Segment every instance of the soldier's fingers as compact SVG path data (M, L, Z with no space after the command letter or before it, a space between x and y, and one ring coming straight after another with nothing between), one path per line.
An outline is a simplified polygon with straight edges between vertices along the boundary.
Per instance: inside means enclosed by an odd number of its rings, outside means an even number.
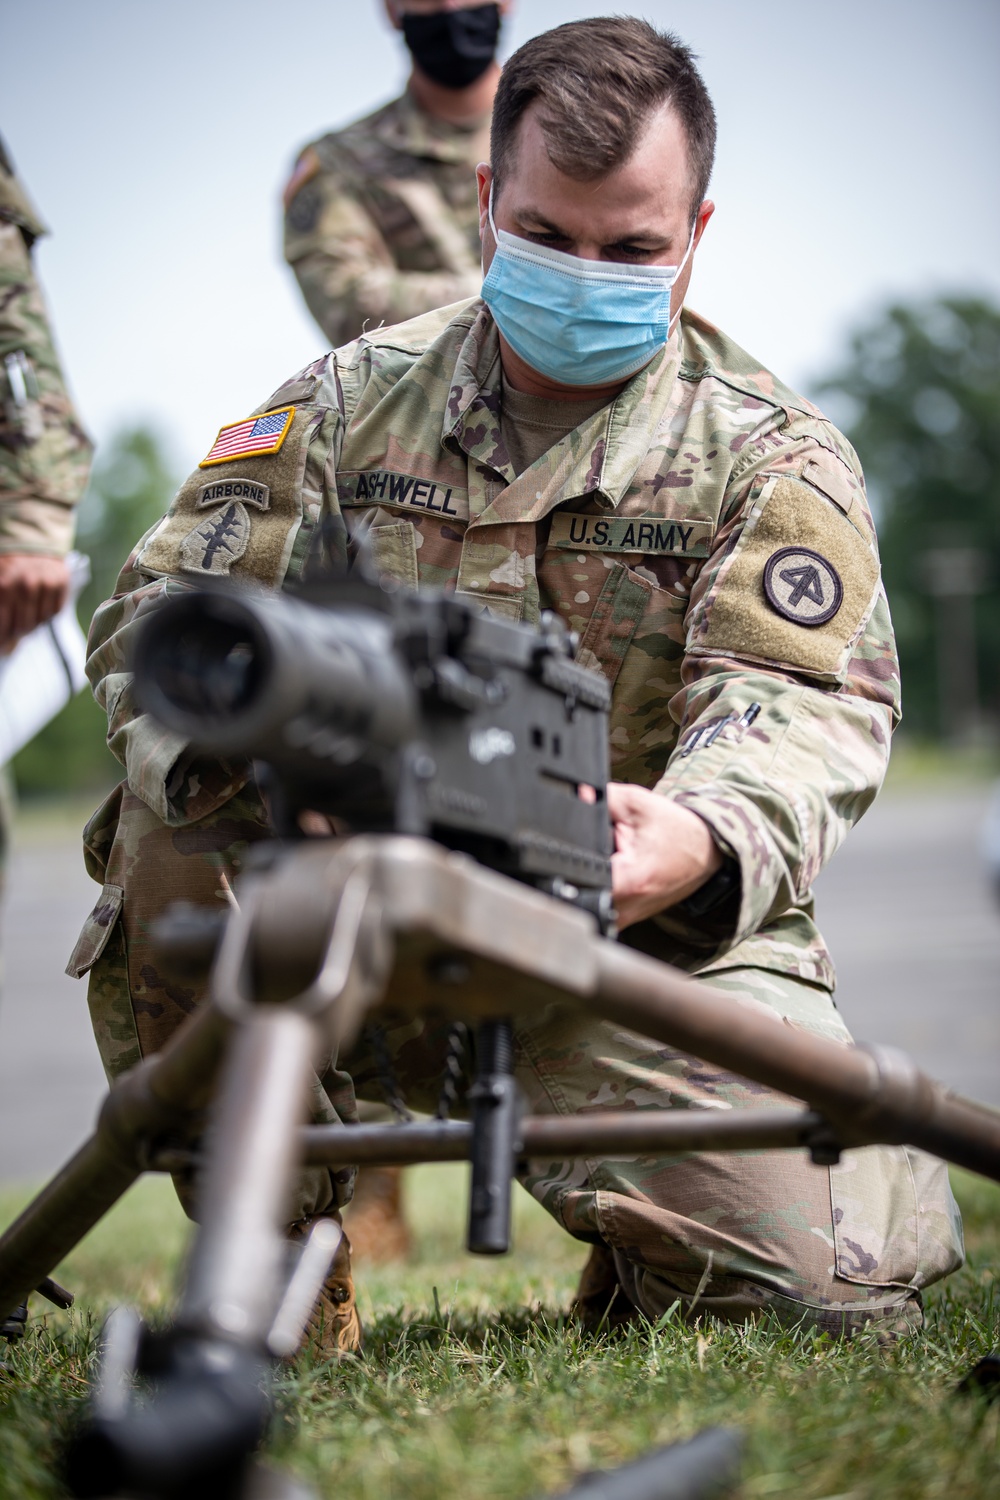
M20 639L34 629L37 623L38 597L38 589L27 584L23 579L19 579L17 585L11 592L11 612L10 623L11 633L15 641Z
M47 583L38 590L35 611L35 625L43 624L55 617L63 607L69 589L64 585L57 583Z
M3 590L0 594L0 652L5 653L9 651L15 642L12 629L12 616L11 597L9 591Z
M633 823L641 816L643 800L650 795L642 788L629 783L609 783L607 789L608 804L609 812L613 822Z

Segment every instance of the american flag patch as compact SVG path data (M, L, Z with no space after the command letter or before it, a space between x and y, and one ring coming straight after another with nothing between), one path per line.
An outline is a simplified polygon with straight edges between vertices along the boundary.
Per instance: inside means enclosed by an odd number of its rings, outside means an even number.
M251 418L222 427L210 451L198 466L202 468L234 460L276 453L281 447L293 419L295 407L289 406L256 418Z

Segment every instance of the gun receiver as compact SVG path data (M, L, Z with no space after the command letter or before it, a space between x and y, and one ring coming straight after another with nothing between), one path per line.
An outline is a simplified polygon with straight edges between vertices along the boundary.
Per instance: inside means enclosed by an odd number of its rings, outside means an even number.
M170 600L150 616L138 638L133 666L141 706L208 755L253 757L267 766L267 788L280 834L296 836L296 814L307 808L331 815L353 831L420 834L472 855L481 863L595 911L605 927L610 917L610 830L606 803L608 686L602 676L573 662L574 641L556 617L546 617L539 632L482 614L449 596L387 592L352 578L340 592L274 596L244 592L193 592Z

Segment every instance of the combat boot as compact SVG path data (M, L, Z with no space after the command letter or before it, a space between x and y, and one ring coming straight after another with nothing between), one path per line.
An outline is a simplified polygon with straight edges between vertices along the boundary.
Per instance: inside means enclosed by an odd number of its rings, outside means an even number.
M363 1345L363 1331L356 1305L355 1291L351 1267L351 1243L345 1233L339 1244L310 1320L308 1336L326 1357L335 1358L361 1353ZM318 1218L333 1217L339 1219L338 1215L316 1215L296 1222L289 1227L288 1236L293 1241L305 1239Z
M619 1282L611 1249L603 1243L593 1247L582 1271L575 1296L570 1306L570 1316L578 1321L585 1332L594 1334L628 1326L638 1319L639 1314L626 1295Z
M407 1258L411 1248L411 1234L404 1215L402 1188L402 1171L398 1166L363 1167L356 1176L353 1198L346 1211L354 1257L363 1262L378 1264Z

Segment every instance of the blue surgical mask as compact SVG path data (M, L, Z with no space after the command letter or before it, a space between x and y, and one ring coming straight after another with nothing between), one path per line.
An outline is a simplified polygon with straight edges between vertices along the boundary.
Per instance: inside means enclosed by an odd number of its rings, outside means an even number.
M535 370L558 383L572 386L599 385L627 379L644 367L667 341L674 325L670 312L671 291L692 252L694 228L682 261L676 266L630 265L588 260L537 244L494 227L491 187L489 217L497 248L481 293L507 343Z

